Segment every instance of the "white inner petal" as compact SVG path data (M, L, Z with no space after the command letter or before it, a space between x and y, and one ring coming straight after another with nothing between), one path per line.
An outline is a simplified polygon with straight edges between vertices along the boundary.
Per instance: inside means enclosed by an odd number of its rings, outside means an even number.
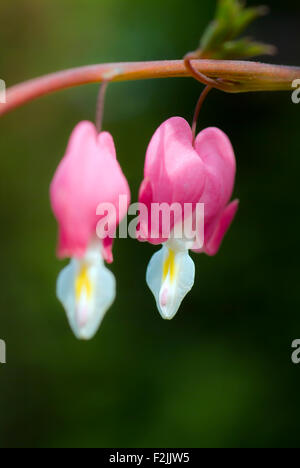
M67 267L63 269L58 278L57 283L57 296L64 306L71 328L78 339L89 339L93 337L97 331L102 321L105 314L115 299L116 287L114 276L105 266L101 253L101 242L91 244L83 259L72 259Z
M147 283L153 294L156 300L158 309L162 317L169 320L175 316L184 298L193 286L195 278L195 268L194 263L189 255L188 248L189 244L184 241L174 240L170 240L163 245L161 250L155 253L149 263L146 277Z

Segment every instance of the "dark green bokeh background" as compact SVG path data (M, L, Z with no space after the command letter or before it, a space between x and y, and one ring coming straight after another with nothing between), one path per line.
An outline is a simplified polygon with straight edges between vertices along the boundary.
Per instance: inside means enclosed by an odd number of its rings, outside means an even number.
M160 318L144 280L147 263L156 248L130 240L118 240L115 244L113 269L118 281L117 299L94 340L87 343L77 342L69 330L64 313L55 296L56 277L63 265L55 257L56 225L49 207L48 187L56 167L64 152L70 132L79 120L93 119L98 86L90 85L46 97L2 118L0 122L1 174L1 252L0 337L7 342L7 365L0 367L0 447L248 447L299 446L300 405L299 401L300 367L291 364L291 341L300 337L299 246L300 209L299 184L300 160L299 136L300 106L292 105L290 93L229 95L213 92L202 109L200 126L218 125L230 136L236 151L238 166L235 194L240 200L240 211L218 255L213 258L194 255L197 273L196 283L175 319L169 323ZM99 62L179 58L197 45L201 32L213 15L215 1L141 0L2 0L0 4L1 26L0 76L9 85L62 68ZM142 178L145 149L156 127L168 117L180 115L190 120L201 86L189 78L114 84L109 88L105 112L105 126L114 136L119 159L131 186L134 202ZM273 62L300 65L300 2L271 0L272 15L258 22L251 32L255 37L279 45L280 52Z

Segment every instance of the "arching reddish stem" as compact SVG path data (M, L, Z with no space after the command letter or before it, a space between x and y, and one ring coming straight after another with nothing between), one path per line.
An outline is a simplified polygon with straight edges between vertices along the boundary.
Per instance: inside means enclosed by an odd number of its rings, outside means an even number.
M66 70L28 81L12 87L7 90L6 98L7 102L0 105L0 116L35 99L53 92L89 83L95 83L103 81L124 81L159 78L184 77L192 76L191 71L186 68L183 59L173 61L136 62L126 63L117 63L94 65ZM233 83L231 92L269 91L286 90L292 90L292 81L300 77L300 67L293 67L270 65L256 62L238 61L204 60L192 60L193 68L210 78L223 80Z

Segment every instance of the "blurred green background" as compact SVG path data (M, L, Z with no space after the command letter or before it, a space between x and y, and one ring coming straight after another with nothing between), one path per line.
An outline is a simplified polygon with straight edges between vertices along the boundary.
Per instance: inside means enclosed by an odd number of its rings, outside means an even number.
M0 337L7 342L7 365L0 365L0 447L300 447L300 405L299 401L300 367L291 363L291 342L300 337L299 246L300 210L299 183L300 161L299 128L300 106L292 105L290 93L226 95L216 91L210 95L201 113L200 127L218 125L230 136L236 152L238 167L235 195L241 200L239 213L218 255L214 258L193 255L196 265L196 283L173 322L162 321L145 282L145 269L155 247L132 240L118 240L115 244L113 269L118 281L117 300L107 315L95 339L87 343L76 341L68 327L64 312L55 296L56 276L64 264L55 258L56 225L49 206L48 187L56 167L63 154L72 129L79 120L93 119L98 85L89 85L46 97L2 118L0 122L1 180L1 252ZM0 4L1 28L0 77L10 85L36 76L68 67L101 62L179 58L196 47L201 33L214 14L215 2L211 0L138 0L2 0ZM190 78L113 84L109 88L106 104L104 128L113 134L121 164L131 186L134 202L142 177L145 151L150 137L161 122L175 114L191 119L201 86ZM250 34L279 46L278 56L264 60L300 66L300 3L292 0L271 1L272 14L251 28Z

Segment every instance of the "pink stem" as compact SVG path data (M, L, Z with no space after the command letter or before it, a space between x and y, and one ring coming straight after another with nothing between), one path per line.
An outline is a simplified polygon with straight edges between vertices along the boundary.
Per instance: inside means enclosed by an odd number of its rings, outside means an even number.
M35 79L13 86L7 90L6 103L0 105L0 115L4 115L10 111L30 101L53 92L89 83L95 83L103 81L122 81L176 77L189 77L192 73L185 67L183 59L173 61L136 62L126 63L113 63L87 66L66 70ZM238 61L204 60L192 60L193 67L200 72L211 78L217 78L233 83L232 92L264 91L291 90L293 80L300 77L300 67L293 67L270 65L256 62Z

